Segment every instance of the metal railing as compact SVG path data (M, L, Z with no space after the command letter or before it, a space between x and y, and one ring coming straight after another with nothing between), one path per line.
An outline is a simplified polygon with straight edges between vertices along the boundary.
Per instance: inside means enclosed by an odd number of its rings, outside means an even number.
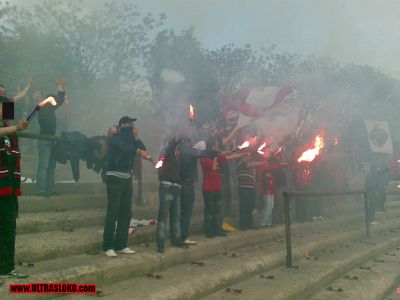
M37 139L46 140L59 140L60 138L59 136L47 135L37 133L27 132L19 132L17 133L18 137L23 138Z
M287 191L283 193L284 201L284 209L285 225L286 247L286 267L293 267L292 247L291 232L290 207L290 197L308 197L327 196L350 195L358 195L362 194L364 198L365 220L365 234L366 238L370 238L369 210L369 205L367 197L366 192L362 190L357 191L337 192L314 192L292 191Z

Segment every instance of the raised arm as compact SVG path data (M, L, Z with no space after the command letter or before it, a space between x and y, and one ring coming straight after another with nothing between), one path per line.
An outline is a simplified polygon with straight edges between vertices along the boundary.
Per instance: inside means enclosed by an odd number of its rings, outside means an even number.
M213 150L201 150L185 145L181 145L179 148L180 154L183 156L189 156L197 158L206 157L215 157L219 155L219 151Z
M16 95L13 98L14 102L16 102L24 98L27 94L31 88L35 80L35 77L33 76L32 75L29 79L28 83L25 88Z
M62 105L65 101L65 81L64 77L60 77L57 81L57 91L58 89L56 100L57 104L56 108L57 108Z

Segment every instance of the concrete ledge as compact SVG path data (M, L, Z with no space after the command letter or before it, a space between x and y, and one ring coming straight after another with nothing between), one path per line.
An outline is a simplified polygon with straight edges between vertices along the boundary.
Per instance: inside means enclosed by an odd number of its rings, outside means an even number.
M59 211L79 209L94 208L102 208L106 207L106 196L107 195L103 194L96 193L91 195L71 195L53 196L48 198L44 197L32 196L22 196L18 198L19 204L19 213L28 213L48 211Z
M102 194L106 193L106 187L100 178L96 181L84 181L84 178L82 178L82 182L74 183L71 176L67 182L56 182L55 188L61 195L80 194ZM28 196L33 195L37 192L36 188L36 184L28 183L23 183L21 184L23 195ZM149 182L143 182L143 192L158 192L158 182L154 181ZM137 185L135 182L134 187L134 193L136 193Z
M207 243L201 243L188 251L177 249L168 249L166 255L161 256L150 251L142 252L130 257L118 257L118 259L107 259L103 256L99 257L99 263L58 271L33 275L28 280L19 282L56 282L60 281L69 282L95 282L99 284L108 284L137 276L142 276L147 273L185 263L218 254L229 249L236 249L267 242L268 240L282 237L282 227L268 230L252 231L233 234L226 238L207 240ZM149 299L161 299L165 300L190 299L204 296L208 293L233 283L264 270L276 267L284 263L284 245L282 245L282 251L277 253L270 253L264 256L251 258L237 266L230 271L210 274L205 278L198 280L191 278L189 282L182 282L182 288L175 286L161 292L154 291ZM359 239L362 234L362 230L355 230L336 235L328 239L321 240L307 244L307 249L313 252L352 239ZM400 227L400 220L387 225L383 225L376 229L376 233ZM304 245L300 242L294 249L294 255L303 256ZM32 299L41 299L42 295L32 296ZM317 222L313 227L320 228ZM400 242L400 238L396 238L396 243ZM294 227L306 227L302 225Z
M101 250L102 242L102 226L95 227L75 228L72 232L62 231L63 230L35 233L17 235L16 242L16 262L34 262L84 253L90 251L97 251ZM152 243L155 239L155 234L156 226L150 224L150 226L139 228L134 236L129 236L129 245L137 245L143 243ZM196 234L203 232L203 222L202 217L195 217L192 222L191 231ZM67 228L73 228L72 223ZM231 218L232 223L236 223Z

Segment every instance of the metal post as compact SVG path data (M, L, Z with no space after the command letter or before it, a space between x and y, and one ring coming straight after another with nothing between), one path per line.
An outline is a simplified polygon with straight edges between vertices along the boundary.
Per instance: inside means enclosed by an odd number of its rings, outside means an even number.
M366 193L364 192L363 194L364 198L365 216L365 222L366 234L366 238L369 239L370 237L370 230L369 213L369 203L368 198Z
M286 261L286 267L292 267L292 255L291 238L290 217L290 206L289 208L290 197L288 193L284 191L283 195L284 199L284 210L285 220L286 240L286 246L287 250Z

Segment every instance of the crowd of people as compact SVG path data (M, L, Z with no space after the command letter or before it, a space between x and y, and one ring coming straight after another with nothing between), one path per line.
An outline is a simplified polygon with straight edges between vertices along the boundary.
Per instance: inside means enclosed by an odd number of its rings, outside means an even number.
M336 183L335 190L346 189L346 180L342 171L329 173L336 168L328 168L323 161L299 162L295 159L297 148L294 142L295 136L289 136L266 156L257 152L258 142L239 149L238 145L246 141L263 141L263 133L250 126L241 128L221 126L221 130L211 126L204 126L194 135L193 126L180 124L171 127L158 158L157 168L159 183L159 205L157 219L156 244L158 253L164 253L168 227L172 247L188 248L198 242L190 239L191 220L196 197L196 182L198 178L198 165L201 165L202 177L201 191L204 202L204 234L207 238L224 237L228 235L228 231L224 229L224 217L233 213L234 199L238 199L238 230L254 230L263 227L270 227L283 222L283 205L282 192L287 189L308 191L316 182L325 189L324 182L318 182L323 176L325 182ZM95 138L97 159L101 160L102 178L106 185L108 204L104 223L103 250L108 257L114 257L120 254L132 254L136 252L128 247L128 237L129 227L132 216L132 175L136 165L142 160L153 160L145 145L139 136L139 129L134 123L137 119L125 116L109 129L106 138ZM18 210L17 197L20 193L21 174L19 169L20 157L16 132L27 128L29 123L25 121L18 122L17 126L11 126L8 120L2 120L0 131L0 195L3 199L0 203L0 241L1 245L0 275L18 278L24 277L14 270L14 257L16 218ZM50 196L57 195L54 182L54 171L56 163L54 152L54 141L50 139L41 139L38 143L37 196ZM66 101L64 78L57 80L57 94L47 94L55 99L56 105L45 105L39 112L39 133L48 137L55 137L57 126L55 111ZM294 213L297 222L305 222L323 218L323 212L320 201L301 197L295 200ZM380 172L372 168L367 178L367 191L373 199L382 197L382 185L377 185ZM4 85L0 85L1 102L15 102L26 96L34 81L32 77L25 89L15 97L7 98ZM258 210L259 222L255 221L253 217ZM325 168L321 176L313 176ZM374 211L370 211L372 221Z

